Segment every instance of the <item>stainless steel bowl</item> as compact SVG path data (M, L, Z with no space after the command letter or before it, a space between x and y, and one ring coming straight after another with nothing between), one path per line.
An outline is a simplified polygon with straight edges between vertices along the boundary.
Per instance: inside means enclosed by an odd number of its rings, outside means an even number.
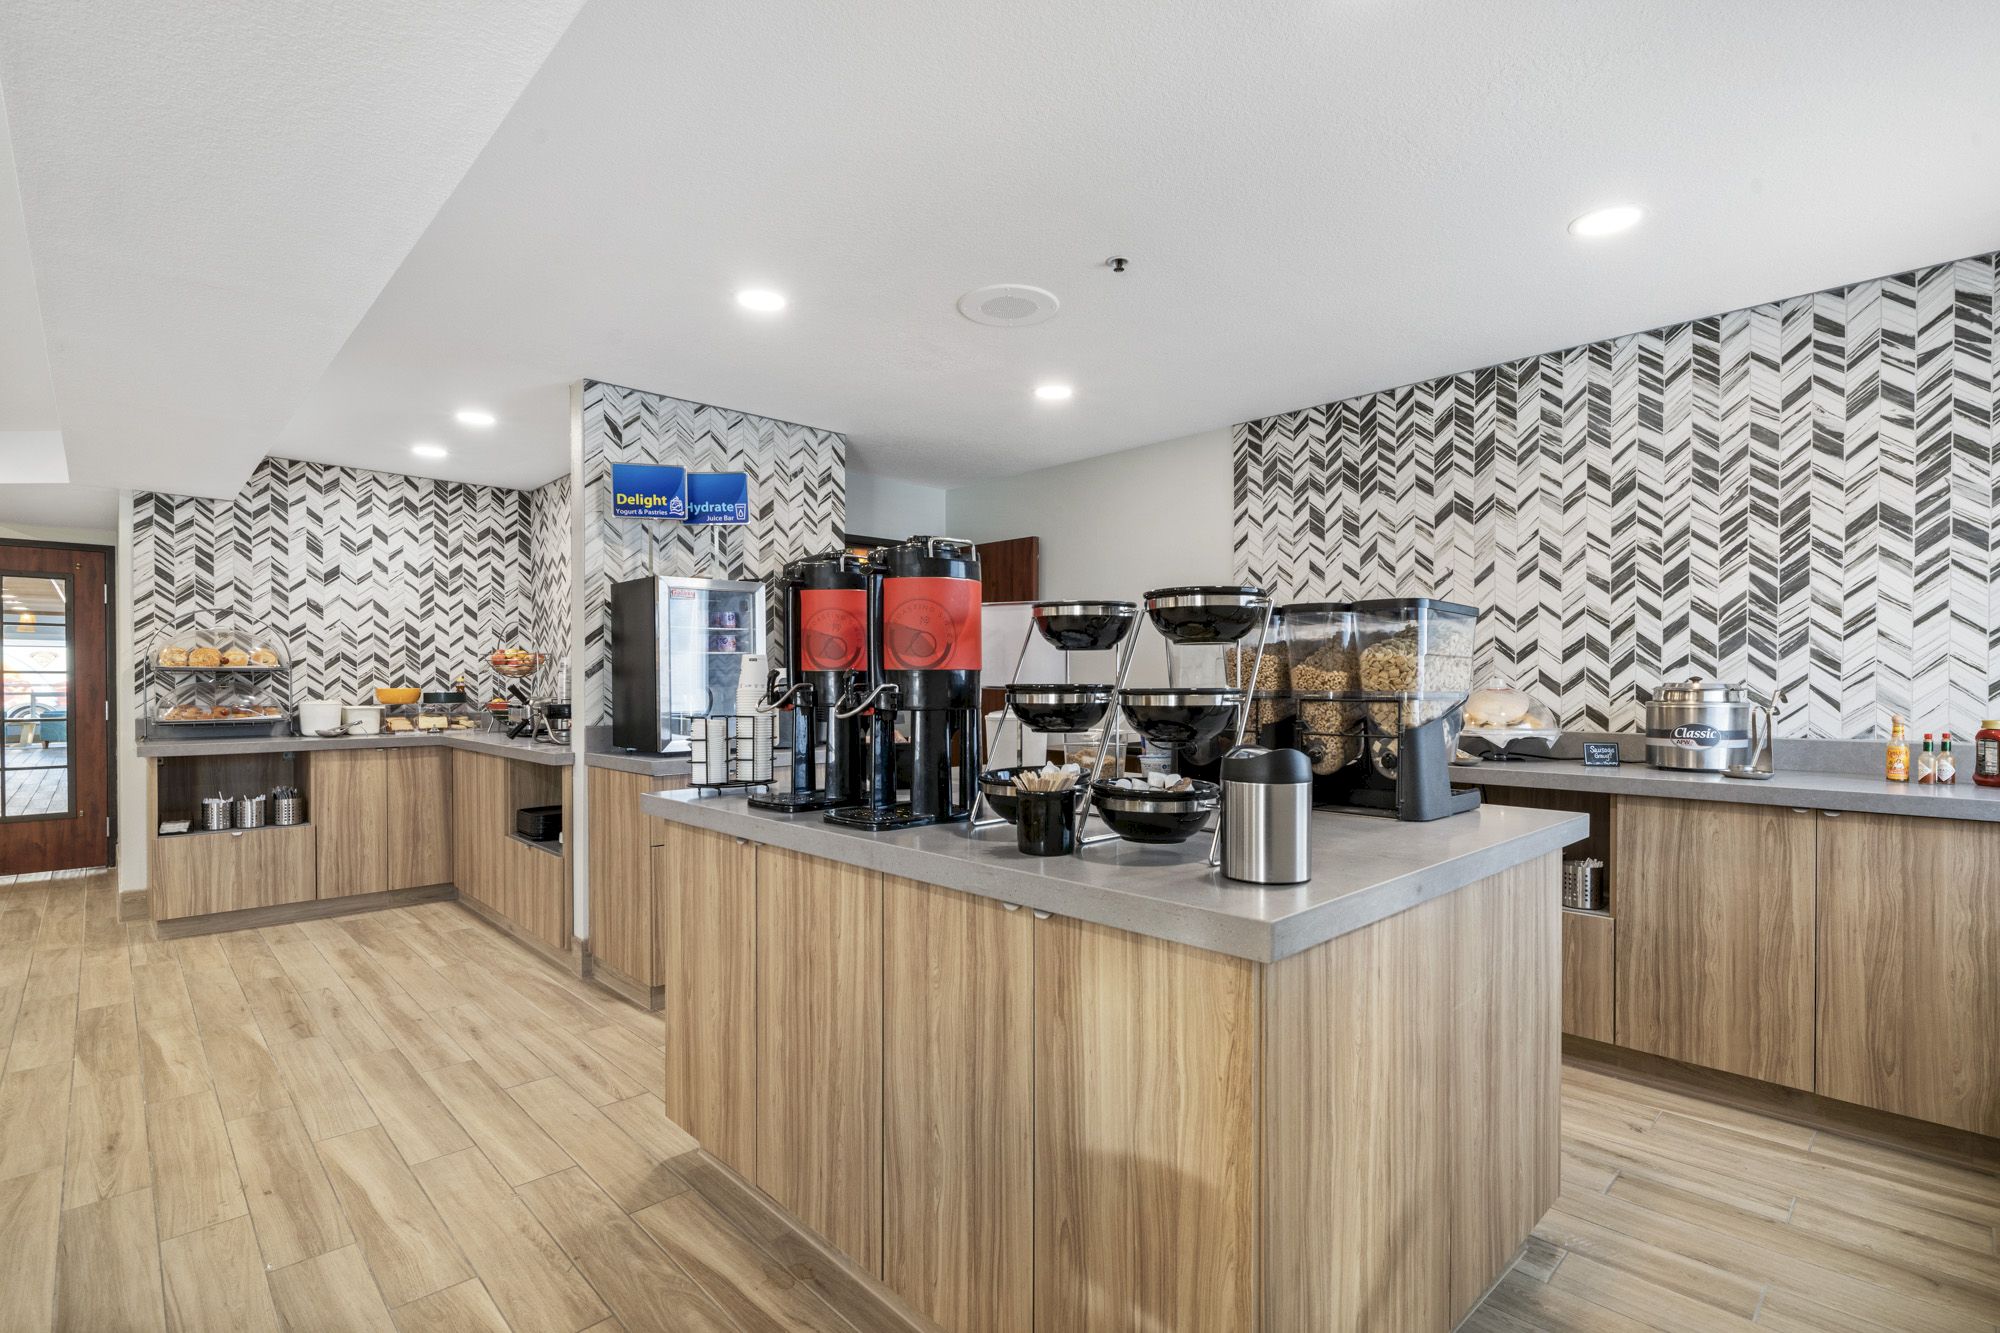
M1137 620L1139 609L1137 603L1126 601L1097 601L1055 602L1034 603L1031 613L1035 626L1045 640L1065 652L1110 650L1124 640Z
M1147 614L1158 631L1171 642L1184 645L1230 643L1241 639L1263 624L1272 604L1267 592L1250 584L1162 588L1147 592L1144 597Z

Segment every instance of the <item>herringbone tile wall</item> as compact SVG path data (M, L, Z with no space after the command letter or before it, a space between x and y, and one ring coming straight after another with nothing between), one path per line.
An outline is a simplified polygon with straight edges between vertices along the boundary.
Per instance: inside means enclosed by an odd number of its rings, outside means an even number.
M549 541L545 531L566 507L567 478L532 493L274 458L263 461L239 495L227 501L141 491L134 502L134 641L142 653L162 637L191 628L239 627L280 636L293 656L289 695L358 701L377 683L435 684L463 671L482 689L493 683L483 657L502 642L567 639L568 540Z
M1784 688L1783 735L1868 738L1900 711L1929 729L1972 730L2000 696L2000 470L1993 415L2000 379L1992 332L2000 256L1986 255L1251 422L1234 429L1233 533L1237 574L1295 599L1433 594L1482 606L1481 671L1526 686L1554 702L1571 728L1636 728L1642 717L1633 688L1694 674Z
M837 433L593 381L586 383L581 404L585 495L585 662L578 715L601 726L610 724L609 661L609 590L612 583L639 577L669 575L761 579L790 559L839 544L844 529L846 441ZM743 526L690 526L675 521L613 517L609 497L610 466L614 461L679 465L693 471L744 471L750 476L751 522Z

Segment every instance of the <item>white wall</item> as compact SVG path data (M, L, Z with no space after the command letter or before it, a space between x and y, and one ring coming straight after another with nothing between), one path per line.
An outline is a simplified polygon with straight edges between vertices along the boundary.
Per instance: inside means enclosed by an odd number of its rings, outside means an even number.
M844 531L874 537L894 539L914 535L963 535L947 532L946 489L891 477L881 476L849 469L845 475L846 514Z
M1145 591L1169 585L1232 583L1230 431L1226 428L1077 462L951 489L945 498L948 535L979 541L1035 536L1039 538L1041 597L1137 600ZM1133 683L1163 682L1165 657L1157 635L1146 629L1132 672Z

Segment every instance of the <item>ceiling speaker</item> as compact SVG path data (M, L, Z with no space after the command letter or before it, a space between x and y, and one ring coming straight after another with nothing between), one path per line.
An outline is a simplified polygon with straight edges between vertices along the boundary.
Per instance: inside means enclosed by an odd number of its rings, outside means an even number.
M1055 295L1041 288L1016 284L997 284L973 290L960 298L956 305L961 314L974 322L989 326L1022 327L1041 323L1056 316L1060 304Z

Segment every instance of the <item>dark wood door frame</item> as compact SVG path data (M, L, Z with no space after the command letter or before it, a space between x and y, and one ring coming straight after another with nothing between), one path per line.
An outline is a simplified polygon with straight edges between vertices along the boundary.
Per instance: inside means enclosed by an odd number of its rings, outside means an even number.
M79 714L72 697L67 735L75 738L88 733L101 739L103 779L86 792L78 763L71 763L76 819L102 831L101 853L93 853L77 865L12 865L14 843L9 839L0 845L6 851L0 862L0 875L35 872L46 869L88 868L116 865L118 788L116 727L121 712L116 674L116 547L99 544L0 538L0 566L17 572L68 575L80 595L83 588L76 561L44 560L46 570L23 566L19 552L68 553L79 556L95 556L101 561L102 591L96 614L102 617L103 656L96 665L103 689L102 720ZM0 826L0 836L40 821L11 822ZM48 860L48 848L36 847L37 861ZM81 662L72 665L73 680L86 669ZM99 847L94 832L86 839L90 847ZM81 831L71 841L82 845L86 840ZM75 619L80 623L87 618L80 614ZM75 861L73 856L55 858Z

